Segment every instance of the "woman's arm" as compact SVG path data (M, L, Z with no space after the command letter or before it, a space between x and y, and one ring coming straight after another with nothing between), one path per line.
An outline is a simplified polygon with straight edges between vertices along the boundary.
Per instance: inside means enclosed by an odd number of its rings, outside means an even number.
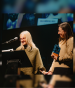
M53 73L55 65L55 59L54 59L50 68L49 71Z
M35 70L38 71L39 70L46 71L45 67L44 67L40 53L39 49L37 49L36 55L35 66Z

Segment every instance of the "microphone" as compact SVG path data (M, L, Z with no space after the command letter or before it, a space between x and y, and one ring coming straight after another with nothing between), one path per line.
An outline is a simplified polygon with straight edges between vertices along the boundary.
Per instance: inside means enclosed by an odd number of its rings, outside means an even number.
M13 38L15 39L10 39L10 40L3 43L2 44L8 43L7 44L15 41L18 40L18 37Z

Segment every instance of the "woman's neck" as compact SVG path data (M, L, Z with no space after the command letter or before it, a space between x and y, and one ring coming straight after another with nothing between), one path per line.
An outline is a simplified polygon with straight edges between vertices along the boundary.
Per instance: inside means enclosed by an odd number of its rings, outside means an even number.
M28 44L24 45L25 50L26 49L28 45L26 45Z

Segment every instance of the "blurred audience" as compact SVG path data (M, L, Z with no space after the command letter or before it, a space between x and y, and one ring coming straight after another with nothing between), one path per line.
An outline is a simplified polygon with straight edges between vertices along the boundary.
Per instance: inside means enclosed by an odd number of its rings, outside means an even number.
M27 12L31 12L42 13L57 12L67 13L68 12L74 12L75 10L75 0L39 0L41 1L37 0L10 0L12 1L8 0L4 0L3 3L2 12L5 13L14 13Z

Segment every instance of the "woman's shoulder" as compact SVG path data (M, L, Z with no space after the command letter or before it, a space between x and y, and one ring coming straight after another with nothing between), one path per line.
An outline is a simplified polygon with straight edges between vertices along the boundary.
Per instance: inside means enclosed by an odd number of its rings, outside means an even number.
M73 42L74 38L75 37L71 37L66 41L69 42Z
M36 47L34 47L33 50L38 51L40 50Z
M73 36L68 39L74 40L73 39L75 38Z
M73 45L73 41L74 43L73 39L75 38L71 37L67 40L67 44L71 45L72 47Z

